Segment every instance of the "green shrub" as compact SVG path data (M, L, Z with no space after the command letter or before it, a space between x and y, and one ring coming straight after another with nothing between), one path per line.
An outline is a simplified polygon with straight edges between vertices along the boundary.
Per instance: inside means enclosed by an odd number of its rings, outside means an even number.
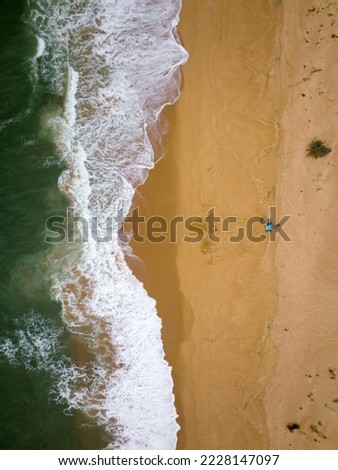
M307 155L316 158L320 158L325 156L331 152L331 148L328 147L323 141L319 140L313 140L307 149Z

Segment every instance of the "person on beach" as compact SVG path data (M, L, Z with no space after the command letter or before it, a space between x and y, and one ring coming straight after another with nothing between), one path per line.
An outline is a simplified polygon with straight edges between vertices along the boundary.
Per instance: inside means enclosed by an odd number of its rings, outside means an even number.
M261 222L264 226L265 224L265 230L268 232L272 232L273 228L273 224L271 220L263 218L262 217Z

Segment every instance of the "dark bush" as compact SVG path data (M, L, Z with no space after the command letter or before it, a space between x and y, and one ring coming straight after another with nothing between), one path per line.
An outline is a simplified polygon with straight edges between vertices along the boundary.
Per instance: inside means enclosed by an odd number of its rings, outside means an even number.
M307 149L307 155L316 158L320 158L325 156L329 153L331 152L331 148L328 147L323 141L319 140L313 140Z

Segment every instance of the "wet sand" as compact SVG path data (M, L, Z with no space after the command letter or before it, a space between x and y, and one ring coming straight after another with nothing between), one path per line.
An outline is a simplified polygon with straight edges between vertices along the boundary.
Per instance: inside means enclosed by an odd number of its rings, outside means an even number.
M231 235L252 216L267 217L269 206L277 206L278 215L293 215L286 226L292 242L265 240L257 244L245 238L239 243L229 243L229 233L221 233L221 224L216 224L220 242L209 242L187 243L181 239L186 232L180 228L177 243L132 243L133 249L144 263L130 261L134 271L157 302L159 314L163 321L163 339L167 359L173 368L174 389L180 425L178 449L195 449L334 448L333 434L337 431L334 389L337 347L334 343L338 323L336 315L338 305L337 244L335 234L338 206L334 151L322 161L306 158L306 146L316 136L336 146L334 131L337 115L333 68L337 68L336 40L331 15L336 2L320 2L325 10L307 13L314 6L307 0L297 2L260 0L184 0L180 26L182 40L191 57L183 69L184 83L181 99L168 113L172 128L167 140L168 154L157 165L140 191L144 197L143 214L160 215L168 220L175 216L205 216L212 207L220 217L237 216L239 222L230 226ZM286 426L291 422L299 424L301 429L290 432ZM254 235L264 234L264 228L256 223Z

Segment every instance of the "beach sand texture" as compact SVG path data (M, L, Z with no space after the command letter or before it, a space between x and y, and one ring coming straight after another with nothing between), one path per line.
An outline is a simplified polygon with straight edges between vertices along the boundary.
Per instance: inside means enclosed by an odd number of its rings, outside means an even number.
M276 265L278 280L278 307L274 316L272 339L278 351L278 362L266 394L268 424L271 448L311 449L337 449L338 413L336 369L338 365L337 335L338 331L338 245L336 236L338 225L338 171L336 159L337 149L338 91L336 83L338 74L337 51L337 33L338 3L325 1L313 2L307 1L297 2L285 1L284 6L281 57L281 76L285 99L285 106L281 121L281 132L278 171L277 200L281 213L293 215L288 227L292 243L278 243L276 251ZM307 145L315 138L324 140L333 149L327 157L317 160L304 156ZM290 433L287 424L297 423L301 429Z
M276 206L278 216L292 215L285 228L292 241L253 243L246 238L239 243L229 243L229 233L222 233L219 227L220 242L185 243L182 239L184 231L180 228L177 243L132 243L134 251L144 262L129 262L151 296L156 299L163 326L162 331L166 356L173 368L174 389L180 426L178 449L337 448L338 372L337 342L338 318L337 260L338 196L336 155L337 93L337 2L276 0L184 0L179 29L184 46L191 56L183 71L183 92L179 101L167 114L172 125L167 141L168 153L157 165L140 191L144 198L143 209L147 216L160 215L168 220L177 215L205 217L212 207L220 217L237 216L239 223L231 225L231 234L251 216L267 217L269 206ZM306 156L306 148L313 138L323 139L333 150L326 158L316 160ZM289 431L287 424L297 424L301 428ZM256 224L257 234L265 231Z

